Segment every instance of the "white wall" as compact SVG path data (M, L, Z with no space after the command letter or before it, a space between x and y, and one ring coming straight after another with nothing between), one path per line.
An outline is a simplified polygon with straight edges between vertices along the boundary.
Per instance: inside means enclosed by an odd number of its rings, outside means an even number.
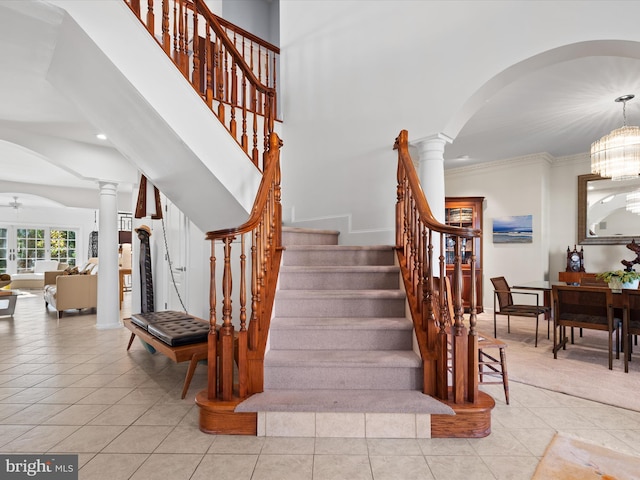
M493 308L493 288L489 278L496 276L504 276L510 284L542 280L558 281L558 272L566 270L566 251L568 246L572 250L577 242L577 176L591 172L587 154L555 159L545 153L519 159L495 162L478 167L460 168L446 172L446 196L484 196L483 223L483 301L486 311ZM533 214L533 242L529 244L494 244L492 240L493 219L497 217ZM585 269L589 272L599 273L606 270L622 268L620 259L632 260L635 256L623 245L585 245L584 250Z
M541 67L525 62L535 56L541 61L546 53L562 47L592 40L613 39L640 41L640 33L634 19L640 12L640 2L512 2L380 1L281 0L280 5L283 124L283 189L284 217L287 222L338 228L346 224L347 230L341 229L340 243L376 243L384 239L393 240L396 160L391 146L401 129L408 129L410 141L438 133L454 137L482 103L512 79ZM554 203L545 203L540 192L548 189L552 181L549 177L536 187L537 208L551 210ZM625 8L625 15L617 16L615 22L602 22L618 8ZM564 61L556 51L543 61L550 63ZM590 55L588 51L577 48L565 55ZM521 177L517 175L507 179L513 183Z
M483 212L483 302L485 308L493 305L491 284L489 279L498 276L505 276L511 285L530 281L547 279L549 268L547 245L549 215L546 207L548 195L544 188L550 168L548 155L538 155L506 162L496 162L482 166L457 169L446 172L446 196L485 196ZM496 217L533 215L533 242L529 244L494 244L492 238L493 222Z
M595 54L579 44L594 40L640 40L634 16L640 15L640 2L533 2L359 1L281 0L281 22L283 130L283 192L284 218L287 223L341 230L340 243L393 243L396 159L392 144L401 129L408 129L410 142L439 132L454 138L481 105L512 80L544 66L528 61L534 57L549 64ZM512 283L546 279L557 282L557 272L565 269L566 248L576 243L577 175L589 172L587 156L558 160L538 151L524 159L500 161L476 170L446 171L446 196L486 196L484 215L484 305L493 305L489 277L502 274ZM523 245L493 244L491 236L493 218L502 216L533 214L534 243ZM621 259L631 257L623 246L584 246L586 270L598 272L618 266ZM627 13L613 23L601 21L623 7Z

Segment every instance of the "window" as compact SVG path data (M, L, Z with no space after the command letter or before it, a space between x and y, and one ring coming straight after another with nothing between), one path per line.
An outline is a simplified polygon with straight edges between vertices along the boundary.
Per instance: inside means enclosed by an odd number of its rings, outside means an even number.
M17 244L17 273L23 273L32 272L36 261L37 260L46 258L45 236L45 229L22 229L20 228L16 230Z
M0 274L7 273L8 251L8 228L0 228Z
M65 263L66 263L70 266L76 266L76 233L74 230L52 229L50 231L50 259Z

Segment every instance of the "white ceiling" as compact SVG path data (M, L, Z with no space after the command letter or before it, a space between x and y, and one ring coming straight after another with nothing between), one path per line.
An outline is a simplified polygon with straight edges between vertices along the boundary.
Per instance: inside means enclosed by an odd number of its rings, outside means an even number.
M615 103L615 98L627 94L634 94L639 97L627 103L626 109L627 123L631 125L640 125L640 60L630 58L593 56L565 62L539 70L504 87L471 118L454 141L445 150L445 165L449 168L487 161L508 159L545 151L555 157L579 154L589 151L591 143L623 124L622 103ZM468 160L458 159L464 155L469 156Z
M89 158L110 159L118 158L121 163L127 162L109 142L96 138L98 131L78 110L71 102L64 97L45 79L55 47L55 40L62 16L61 11L44 3L4 1L0 3L0 50L4 67L0 71L0 176L0 206L8 205L17 195L23 207L61 206L61 203L34 194L39 185L47 187L56 186L93 191L97 191L97 179L86 175L86 171L72 166L71 159L82 156L87 163ZM122 183L119 187L120 191L130 192L132 184ZM86 195L80 195L81 201L86 201Z
M472 117L445 151L445 169L545 152L557 157L587 152L595 139L622 125L622 107L613 100L623 94L635 94L639 97L627 105L628 124L640 124L640 60L618 57L593 56L561 63L537 71L505 86ZM79 188L96 188L96 180L64 166L63 162L41 154L34 154L32 149L45 143L57 143L59 148L108 150L110 155L120 155L109 143L96 139L97 129L86 120L79 111L46 81L45 76L53 46L48 43L55 20L25 15L15 2L0 2L0 48L3 58L3 67L0 73L0 186L5 182L51 185ZM0 192L0 205L7 205L19 191Z

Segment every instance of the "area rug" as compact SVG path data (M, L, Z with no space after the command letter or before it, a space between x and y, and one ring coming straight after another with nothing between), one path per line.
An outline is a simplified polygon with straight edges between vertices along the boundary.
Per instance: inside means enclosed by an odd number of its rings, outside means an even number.
M566 350L560 350L555 360L553 354L553 330L547 340L547 322L541 319L539 328L538 347L534 347L535 339L535 319L520 317L511 317L511 332L507 332L506 317L498 317L497 337L506 343L507 366L510 382L518 382L606 404L633 410L640 411L640 397L637 393L637 387L640 383L640 346L635 346L632 360L629 364L629 373L624 372L623 355L613 361L613 370L608 369L607 334L601 331L584 330L582 337L575 330L575 343L567 345ZM483 313L478 316L478 330L493 336L493 313Z
M560 434L556 434L548 446L543 457L537 467L532 480L640 480L640 458L622 453L597 445L592 444Z

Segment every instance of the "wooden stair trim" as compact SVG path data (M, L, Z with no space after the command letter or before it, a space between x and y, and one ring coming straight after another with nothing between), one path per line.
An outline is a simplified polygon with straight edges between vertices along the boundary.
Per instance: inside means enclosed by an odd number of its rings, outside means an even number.
M204 433L222 435L257 435L257 413L253 412L235 412L236 406L244 400L234 396L233 400L225 401L216 399L212 400L207 398L207 390L197 393L195 401L199 408L199 428Z
M478 399L476 403L455 403L452 399L450 390L450 400L441 400L455 411L456 416L444 415L431 415L431 438L482 438L491 434L491 412L495 405L495 400L491 396L484 392L480 391L478 395Z

